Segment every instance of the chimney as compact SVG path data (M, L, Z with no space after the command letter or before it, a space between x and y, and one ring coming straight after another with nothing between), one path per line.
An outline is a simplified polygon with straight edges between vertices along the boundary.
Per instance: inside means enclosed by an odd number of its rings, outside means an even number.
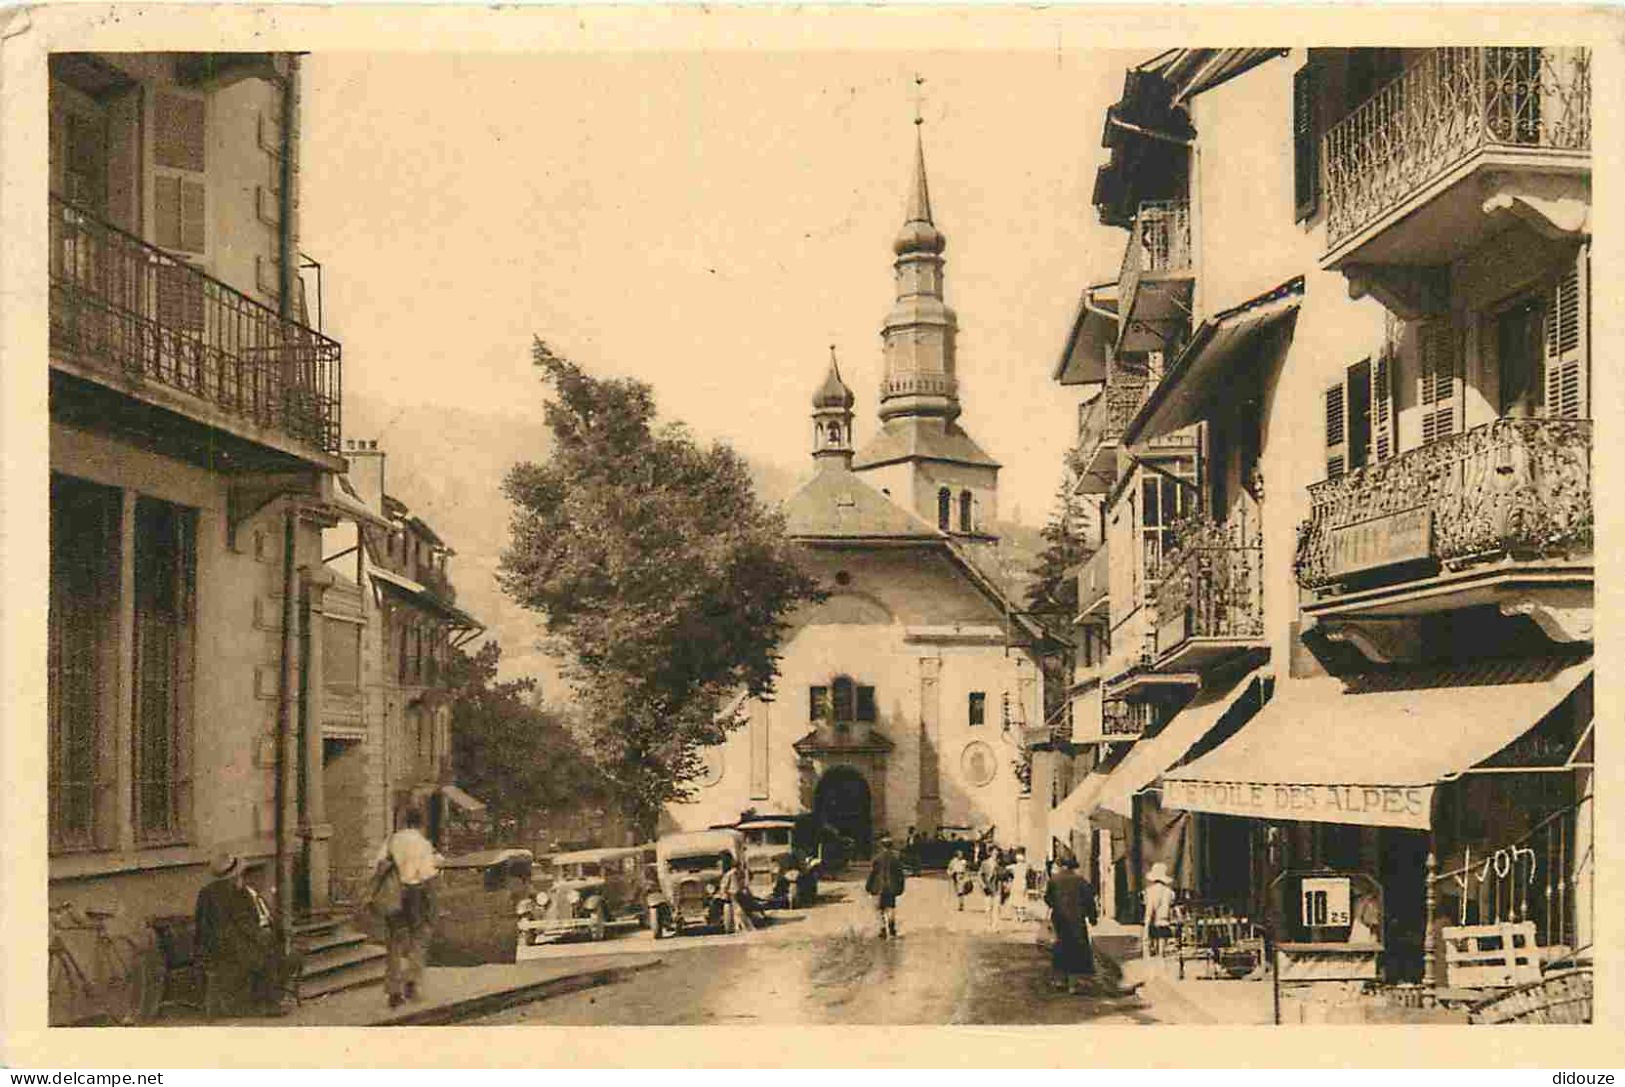
M343 453L348 463L347 477L360 499L373 511L382 513L385 490L385 453L379 449L377 439L345 439Z

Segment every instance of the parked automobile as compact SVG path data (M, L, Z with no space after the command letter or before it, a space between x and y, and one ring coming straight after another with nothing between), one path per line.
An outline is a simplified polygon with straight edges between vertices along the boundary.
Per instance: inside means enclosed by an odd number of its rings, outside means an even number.
M655 937L660 938L668 932L681 934L690 929L705 926L720 928L723 923L725 902L718 892L722 872L721 857L727 854L735 866L745 864L745 843L743 835L736 829L713 829L669 834L661 837L656 845L659 892L651 897L648 908Z
M945 869L955 852L965 852L969 861L979 836L973 827L945 825L939 827L931 834L916 840L913 857L905 857L913 871Z
M534 856L526 849L491 849L455 856L445 861L435 896L434 920L428 954L431 965L469 965L515 961L514 919L519 905L528 899Z
M734 826L744 837L746 866L749 873L749 888L753 897L765 905L793 907L814 901L817 894L819 861L797 842L798 818L791 816L756 816L741 821Z
M555 854L551 859L552 886L535 891L518 921L521 946L533 946L570 935L584 934L594 941L603 940L612 929L639 927L644 921L645 909L643 848L624 847Z

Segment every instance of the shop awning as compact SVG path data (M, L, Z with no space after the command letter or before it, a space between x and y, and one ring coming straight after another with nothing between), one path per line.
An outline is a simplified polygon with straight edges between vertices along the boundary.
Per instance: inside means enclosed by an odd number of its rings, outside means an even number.
M1201 324L1125 429L1121 444L1131 447L1173 433L1202 420L1217 401L1242 395L1240 390L1256 383L1252 373L1256 360L1252 352L1266 342L1268 334L1295 317L1304 295L1301 277L1234 308L1212 316Z
M1123 760L1112 772L1098 799L1097 807L1126 818L1133 816L1132 797L1185 757L1235 708L1243 712L1257 712L1262 699L1259 690L1265 670L1258 670L1233 684L1204 688L1154 736L1138 741ZM1249 706L1241 706L1244 700L1249 700Z
M385 567L369 565L366 572L369 577L404 595L418 605L430 611L438 613L457 627L470 630L483 629L483 624L465 611L441 599L422 584L391 571Z
M1430 824L1433 786L1491 758L1518 739L1570 695L1593 670L1590 657L1529 659L1369 674L1346 684L1334 679L1298 681L1287 687L1240 731L1212 751L1163 776L1164 807L1261 818L1426 829Z
M1088 814L1095 807L1098 796L1108 778L1108 774L1096 771L1088 774L1048 815L1049 837L1065 842L1070 841L1070 833L1075 829L1087 829Z

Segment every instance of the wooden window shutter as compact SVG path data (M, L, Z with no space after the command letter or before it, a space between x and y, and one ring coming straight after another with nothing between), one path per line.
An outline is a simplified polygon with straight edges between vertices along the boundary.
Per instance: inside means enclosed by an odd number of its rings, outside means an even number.
M1395 447L1394 434L1393 381L1393 358L1385 349L1374 361L1371 371L1371 425L1372 431L1370 447L1372 460L1379 462L1393 457Z
M1309 218L1317 211L1320 185L1318 149L1314 121L1314 111L1316 102L1314 68L1307 63L1295 72L1293 82L1293 133L1295 218L1299 221Z
M1344 382L1340 381L1326 388L1324 395L1324 409L1326 456L1326 474L1328 479L1338 478L1346 471L1348 451L1345 388Z
M1583 257L1553 285L1547 303L1544 325L1544 394L1545 414L1550 417L1579 419L1588 417L1587 285L1584 281L1585 266Z
M809 720L815 722L822 720L827 716L827 686L809 686Z
M154 139L154 160L160 166L200 173L205 170L205 101L200 98L164 93L159 93L155 103L156 121Z
M1456 405L1456 369L1454 329L1448 320L1429 321L1422 331L1418 400L1422 410L1422 442L1427 443L1448 436L1455 431Z

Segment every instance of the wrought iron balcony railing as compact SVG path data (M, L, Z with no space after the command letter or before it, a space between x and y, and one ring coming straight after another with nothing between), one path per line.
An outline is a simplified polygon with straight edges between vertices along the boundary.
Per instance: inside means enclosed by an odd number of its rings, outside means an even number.
M1080 406L1078 442L1074 450L1074 468L1080 471L1090 463L1103 444L1119 440L1146 397L1150 387L1148 382L1142 380L1107 385L1102 394L1086 404Z
M1131 226L1118 280L1121 311L1126 318L1133 316L1134 300L1141 278L1148 273L1173 273L1190 270L1192 263L1191 227L1188 202L1183 200L1142 202Z
M1184 520L1176 529L1173 543L1162 559L1152 591L1158 629L1156 652L1159 658L1192 638L1231 639L1261 638L1264 634L1262 560L1262 539L1256 532L1245 532L1237 525L1211 521L1199 516Z
M1593 424L1587 419L1501 419L1309 487L1312 517L1300 526L1295 567L1299 584L1308 589L1324 589L1389 559L1429 559L1454 566L1495 559L1535 559L1590 554L1593 546L1593 514L1590 459ZM1411 514L1403 528L1382 531L1375 540L1362 538L1364 528L1394 523Z
M1431 49L1325 134L1322 147L1328 244L1331 249L1406 201L1436 178L1484 149L1590 150L1590 51L1583 48L1496 47Z
M241 422L280 433L298 444L335 454L339 447L341 396L341 348L336 342L280 314L184 262L52 195L50 199L50 340L52 349L85 364L179 391Z

